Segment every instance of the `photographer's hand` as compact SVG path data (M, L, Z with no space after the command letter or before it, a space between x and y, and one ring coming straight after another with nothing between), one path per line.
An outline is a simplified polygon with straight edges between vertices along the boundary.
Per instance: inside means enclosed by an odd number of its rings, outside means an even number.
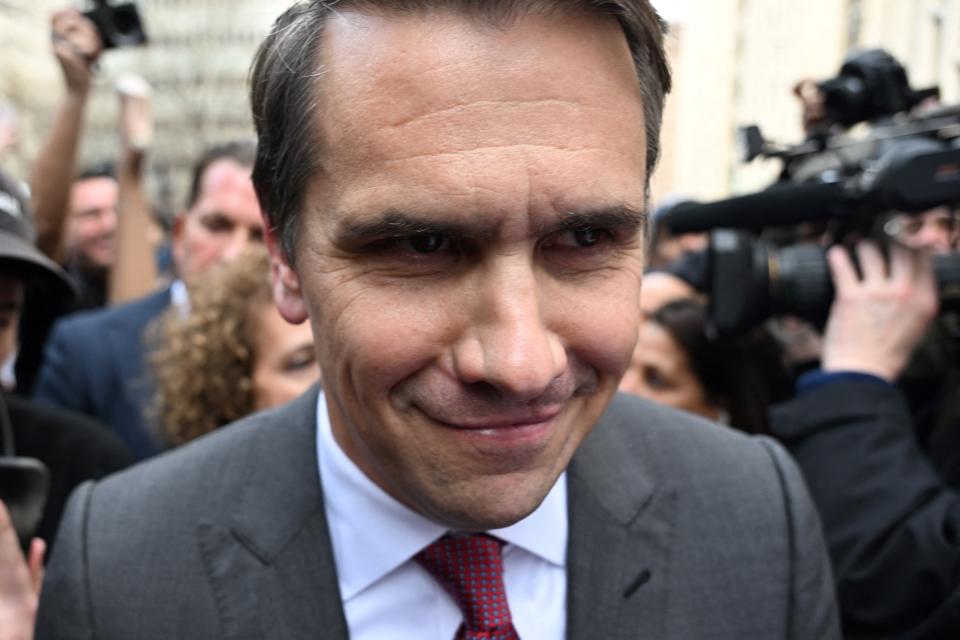
M65 84L69 94L85 98L91 86L95 63L103 49L103 44L94 24L75 9L64 9L54 13L51 22L51 36L54 52L63 72Z
M822 371L845 371L871 374L892 382L898 377L935 317L939 305L931 255L897 246L891 247L889 270L875 243L864 241L857 244L857 253L863 278L859 277L849 256L843 247L834 247L827 253L836 293L825 332L822 359Z
M33 637L34 623L43 573L42 562L46 544L41 539L34 539L31 545L29 558L26 562L20 550L16 533L5 506L0 501L0 640L29 640Z

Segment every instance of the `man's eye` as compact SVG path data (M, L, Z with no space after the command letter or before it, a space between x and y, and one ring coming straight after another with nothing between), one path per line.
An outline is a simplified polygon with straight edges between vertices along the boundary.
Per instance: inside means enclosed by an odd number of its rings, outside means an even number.
M671 385L667 379L656 367L644 367L644 377L647 384L651 389L660 390L667 390Z
M439 252L447 249L451 246L451 241L449 237L441 234L431 233L413 235L405 240L411 250L418 254L430 254Z
M573 239L576 245L582 247L592 247L609 235L607 231L594 228L586 228L573 231Z
M550 243L561 248L569 248L574 249L591 248L601 243L614 239L614 234L608 229L597 227L586 227L562 232Z
M202 224L209 230L213 232L223 232L231 230L233 226L229 220L221 216L212 216L201 219Z

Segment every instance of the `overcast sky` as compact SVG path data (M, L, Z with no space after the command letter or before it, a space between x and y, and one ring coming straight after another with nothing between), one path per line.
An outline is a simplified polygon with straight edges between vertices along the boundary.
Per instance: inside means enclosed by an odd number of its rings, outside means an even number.
M690 0L652 0L652 3L657 9L663 18L670 22L681 22L685 18L691 2Z

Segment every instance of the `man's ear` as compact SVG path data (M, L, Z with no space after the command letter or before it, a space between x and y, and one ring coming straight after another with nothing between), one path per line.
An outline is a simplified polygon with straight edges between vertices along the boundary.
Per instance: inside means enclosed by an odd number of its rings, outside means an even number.
M282 249L279 236L279 231L264 214L265 241L270 256L273 297L278 310L283 318L293 324L299 324L308 319L306 303L302 294L299 277L295 270L289 263Z

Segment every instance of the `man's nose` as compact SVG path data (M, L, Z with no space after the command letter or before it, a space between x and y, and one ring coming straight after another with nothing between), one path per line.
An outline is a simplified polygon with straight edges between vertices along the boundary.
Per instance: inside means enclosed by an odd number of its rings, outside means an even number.
M915 246L928 249L938 253L944 253L950 251L950 233L949 229L935 221L926 221L920 230L914 238Z
M225 262L229 262L237 258L247 250L254 242L252 233L248 230L244 229L236 229L225 246L220 259Z
M472 313L468 329L454 350L454 362L458 378L467 383L485 382L516 400L532 400L542 395L567 367L567 355L562 339L550 326L551 305L543 300L544 294L537 285L535 274L529 270L513 270L488 279L477 289L479 293L469 306Z
M118 214L116 209L112 207L102 209L97 217L101 233L110 233L114 231L118 224Z

